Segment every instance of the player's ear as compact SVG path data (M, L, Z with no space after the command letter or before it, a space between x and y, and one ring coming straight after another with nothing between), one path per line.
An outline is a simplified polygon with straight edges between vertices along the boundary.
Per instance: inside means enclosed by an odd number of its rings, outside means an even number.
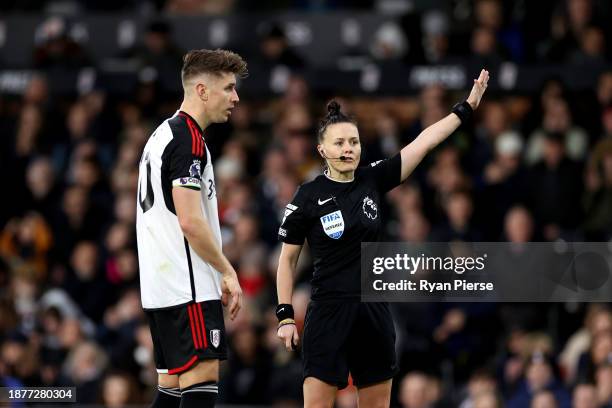
M201 83L197 83L196 88L196 93L201 100L206 101L208 100L208 89L205 84Z

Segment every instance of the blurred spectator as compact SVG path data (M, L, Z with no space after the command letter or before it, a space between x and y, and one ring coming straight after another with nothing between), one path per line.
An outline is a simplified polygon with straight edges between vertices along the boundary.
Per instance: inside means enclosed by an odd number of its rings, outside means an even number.
M552 392L548 391L538 391L533 397L531 401L530 408L558 408L559 406L555 396Z
M612 363L608 357L608 361L598 367L595 375L597 399L599 404L605 408L609 408L612 404Z
M524 56L523 41L521 30L514 20L515 16L511 15L506 16L504 13L503 2L499 0L480 0L475 2L474 7L474 12L475 24L490 29L495 35L497 41L500 45L502 56L511 56L514 61L521 61ZM505 17L508 21L504 21Z
M470 378L466 388L466 395L460 403L459 408L476 408L480 406L489 406L494 407L498 405L497 398L496 399L497 386L495 377L489 374L485 371L476 371Z
M74 70L88 66L92 63L82 46L75 39L71 38L67 21L59 17L51 17L43 22L36 30L35 39L36 46L33 57L33 64L35 68L49 70Z
M116 372L107 374L102 381L102 401L105 407L112 408L123 408L142 402L139 396L140 393L135 380L127 373Z
M406 37L399 26L393 22L387 22L378 29L375 34L371 45L370 46L370 52L376 61L400 60L406 54L408 46Z
M242 326L232 335L231 348L233 352L230 356L229 361L229 374L225 376L220 388L224 395L220 397L224 402L238 404L264 404L268 402L269 397L266 393L269 381L270 361L264 350L260 346L254 327Z
M543 159L530 170L530 189L529 198L535 216L542 225L542 234L548 240L554 240L576 227L581 215L579 203L579 198L582 192L581 169L579 165L571 160L566 153L562 133L546 133L543 145Z
M553 13L551 21L551 34L550 39L546 42L542 48L542 57L552 61L562 62L567 60L569 56L579 48L580 36L594 19L592 0L565 0L558 3L557 10Z
M440 397L438 393L435 380L421 372L410 372L400 382L399 400L402 408L425 408L433 406L437 402Z
M583 228L588 239L595 240L605 240L612 235L612 212L610 209L612 205L612 138L607 137L599 142L595 147L586 168L585 177L585 191L582 202L585 215L583 222Z
M422 20L423 42L424 55L427 62L431 63L442 64L452 62L452 59L449 54L450 44L449 33L450 29L449 25L448 16L443 12L439 10L432 10L425 13Z
M475 27L472 33L470 52L472 53L471 62L475 66L482 66L491 67L491 69L496 69L493 67L498 67L505 59L498 47L497 40L495 33L491 28L483 26Z
M531 407L542 408L551 407L570 408L570 398L569 394L562 386L555 377L553 364L549 357L540 352L531 356L525 370L525 379L517 391L507 402L508 408L529 406L531 400Z
M483 236L479 230L474 225L472 217L474 211L471 196L468 192L462 191L454 191L448 196L444 207L447 220L432 231L431 240L439 242L463 241L474 242L482 241Z
M564 145L567 156L571 159L577 161L585 160L588 146L588 137L585 131L572 123L572 118L569 106L566 100L561 98L549 98L544 103L544 114L541 128L533 132L529 137L525 157L528 164L534 164L541 159L544 153L544 140L547 134L559 134Z
M594 27L589 27L584 29L579 38L579 45L580 49L576 51L569 57L572 62L579 65L601 65L605 64L606 58L605 59L606 45L604 32L600 28Z
M77 401L82 404L91 404L95 402L98 394L98 390L105 369L107 365L107 357L101 348L92 342L84 341L75 346L69 354L63 366L63 375L65 379L65 386L76 386Z
M609 359L612 354L612 330L606 329L594 334L588 349L581 354L578 364L576 377L578 381L594 381L595 374L598 368L599 367L610 363Z
M605 306L597 304L591 304L588 308L585 317L583 327L572 335L568 340L560 355L560 365L563 369L565 373L566 383L573 384L576 380L579 361L582 354L588 351L593 338L599 334L612 329L612 314Z
M473 146L471 146L468 153L469 163L469 168L472 174L483 174L484 167L494 158L495 147L497 138L503 133L509 130L509 119L507 110L503 103L496 101L489 101L484 106L482 122L476 130L476 137L473 142Z
M248 60L253 63L260 64L270 69L280 66L286 67L292 70L298 70L306 67L306 61L295 51L289 45L285 30L279 23L271 22L261 27L261 32L259 43L259 53Z
M484 169L481 191L480 202L490 203L481 209L480 215L487 230L487 236L496 239L501 235L504 216L514 204L526 203L528 190L528 174L522 163L523 140L517 132L507 131L499 135L495 143L495 156Z
M589 383L583 383L577 385L574 389L573 394L572 403L573 408L597 408L600 406L598 402L597 397L596 389L594 385Z
M106 309L114 301L113 297L110 293L108 284L104 278L100 266L99 251L97 247L93 242L87 241L82 241L77 243L72 253L70 261L70 270L64 282L64 287L72 299L76 301L86 315L93 320L97 322L101 321L103 315Z
M3 256L16 272L28 275L37 280L42 281L46 276L48 264L47 257L53 243L53 236L49 227L46 223L43 217L36 213L32 212L21 218L15 218L9 221L0 233L0 255Z
M56 183L55 172L51 160L47 157L41 156L30 162L26 171L26 183L30 197L27 200L27 207L41 214L48 220L53 214L55 205L59 199L59 190Z

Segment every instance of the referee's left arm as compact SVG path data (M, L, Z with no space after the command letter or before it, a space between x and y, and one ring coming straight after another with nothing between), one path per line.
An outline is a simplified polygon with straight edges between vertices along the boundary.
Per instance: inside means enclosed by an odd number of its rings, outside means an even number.
M401 181L403 182L412 172L416 166L420 163L427 153L443 141L457 129L462 123L468 119L472 111L476 109L479 105L482 97L487 87L489 76L489 72L483 69L480 74L478 79L474 79L474 84L470 93L466 101L461 104L456 105L451 114L431 125L422 131L415 140L406 146L401 151Z

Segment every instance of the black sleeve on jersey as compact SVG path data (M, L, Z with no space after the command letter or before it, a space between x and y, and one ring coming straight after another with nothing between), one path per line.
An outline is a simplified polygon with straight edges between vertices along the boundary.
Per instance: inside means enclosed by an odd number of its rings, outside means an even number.
M401 184L401 154L399 153L390 158L371 163L361 170L366 174L373 179L379 191L385 193L390 190Z
M171 125L173 135L172 146L164 152L165 157L161 157L168 170L167 175L173 187L185 187L198 190L201 190L201 179L203 170L206 164L207 157L203 139L195 129L190 130L185 122L182 121Z
M305 239L308 216L308 212L306 207L307 199L302 187L299 187L290 203L285 208L283 220L279 229L278 236L279 241L290 244L301 245L303 244Z

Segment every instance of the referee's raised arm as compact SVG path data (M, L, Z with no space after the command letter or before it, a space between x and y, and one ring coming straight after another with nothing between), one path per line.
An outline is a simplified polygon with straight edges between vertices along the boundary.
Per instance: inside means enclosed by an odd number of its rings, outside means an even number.
M427 153L443 141L457 129L463 123L469 120L474 110L478 108L482 97L487 87L489 78L489 71L482 69L478 78L474 80L474 84L468 97L467 100L454 106L451 114L431 125L422 131L414 141L404 147L401 151L401 181L405 180L422 160Z

